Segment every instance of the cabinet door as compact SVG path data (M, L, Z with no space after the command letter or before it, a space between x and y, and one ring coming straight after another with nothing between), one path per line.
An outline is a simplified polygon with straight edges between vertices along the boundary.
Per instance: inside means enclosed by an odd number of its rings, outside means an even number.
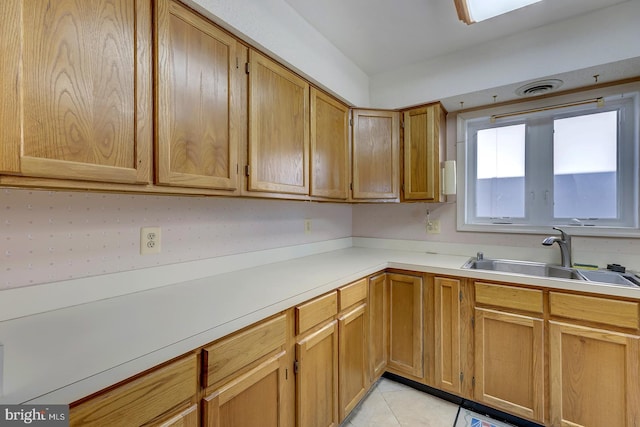
M0 11L3 21L0 31L0 47L3 57L0 63L0 86L3 98L0 114L2 133L0 140L0 173L25 176L119 183L148 183L150 179L152 134L151 83L151 2L147 0L97 0L90 2L23 0L0 1Z
M399 153L398 132L399 126L398 113L391 111L353 110L353 163L352 167L353 175L353 199L397 199L399 195Z
M628 426L637 426L640 421L640 396L638 366L640 362L639 337L610 331L566 324L550 321L549 324L550 338L550 419L553 426Z
M110 388L94 397L77 404L71 404L69 426L103 426L122 425L122 420L126 418L128 425L141 425L150 423L157 419L165 419L169 412L181 405L189 405L194 402L197 389L197 361L195 355L191 354L166 365L154 369L120 385Z
M365 311L366 305L362 304L349 312L342 315L338 318L339 342L339 399L340 405L339 412L340 422L344 419L359 402L366 392L368 385L368 361L366 353L366 332Z
M157 59L155 86L157 105L156 123L157 137L157 183L169 185L232 190L237 188L237 165L239 106L237 79L245 76L244 71L238 68L235 39L177 1L160 0L156 8L156 27Z
M388 367L400 374L406 374L418 378L423 378L423 281L421 277L398 274L388 274L390 311L389 336L389 354Z
M491 310L476 308L475 371L476 382L475 391L475 400L519 416L542 422L544 415L544 363L543 320L535 318Z
M309 155L309 87L308 83L288 70L251 49L250 54L249 75L249 190L282 193L309 194L309 175L308 171Z
M269 427L280 427L284 425L285 414L281 413L281 407L286 379L286 374L284 366L285 353L282 352L228 383L204 398L202 403L203 411L203 426L208 427L262 426Z
M461 375L463 371L461 364L460 343L461 316L460 307L460 280L435 277L434 285L435 304L434 308L435 338L435 386L443 390L460 395L462 393L461 386Z
M150 424L159 427L199 427L198 418L198 407L196 403L185 410L176 415L177 416L172 417L166 421L159 424Z
M297 372L296 377L296 387L297 427L326 427L339 425L338 396L338 336L337 323L335 319L318 330L302 338L296 345Z
M348 147L349 129L348 125L349 117L349 111L348 107L320 91L311 88L310 150L311 168L311 195L320 197L345 200L348 196L348 162L349 156Z
M369 302L368 306L369 310L369 369L370 381L373 382L384 373L386 368L388 359L389 315L389 304L387 279L387 275L384 273L371 278L369 282Z
M440 104L436 104L426 107L418 108L404 112L404 176L403 187L405 200L423 200L437 202L441 200L440 181L440 132L445 130L441 126L444 122L444 118Z

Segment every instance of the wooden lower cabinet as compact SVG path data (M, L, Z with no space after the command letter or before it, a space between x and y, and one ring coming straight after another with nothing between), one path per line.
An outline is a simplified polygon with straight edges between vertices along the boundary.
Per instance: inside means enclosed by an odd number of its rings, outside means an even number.
M447 278L435 277L434 282L434 308L435 370L435 387L453 393L461 394L462 373L460 341L461 321L460 280Z
M552 426L591 427L607 426L634 427L640 425L640 377L638 371L640 362L639 337L622 333L552 321L549 321L550 339L550 417Z
M422 379L424 375L423 358L424 339L423 328L423 280L421 276L416 276L393 273L388 275L389 297L389 357L387 365L394 373L407 375L415 379Z
M198 406L195 404L184 410L180 412L166 421L159 424L158 423L158 427L199 427L200 425L198 421Z
M143 375L76 404L71 404L69 426L124 426L161 425L176 412L191 406L195 401L195 397L197 390L197 363L195 354L190 354L179 359L148 372ZM192 418L187 416L186 422Z
M365 394L369 384L368 375L368 360L366 352L366 305L362 304L338 317L339 351L339 413L340 421L344 420Z
M515 415L539 422L544 421L544 327L542 319L499 311L480 308L475 309L475 400Z
M387 278L387 274L383 273L369 278L368 311L369 371L369 378L372 383L383 374L386 368L388 360L389 316L389 300Z
M301 337L296 344L296 358L297 362L296 375L296 423L298 427L326 427L339 425L338 394L338 326L336 320L332 320L317 330Z
M286 384L285 359L285 351L262 363L253 369L215 390L202 400L203 427L226 427L249 426L280 427L285 425L284 420L286 416L282 413L281 408Z

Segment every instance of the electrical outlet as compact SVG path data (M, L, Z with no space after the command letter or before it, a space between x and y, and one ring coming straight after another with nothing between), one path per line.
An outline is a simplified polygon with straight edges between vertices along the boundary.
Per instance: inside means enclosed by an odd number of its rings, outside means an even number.
M140 234L140 255L157 254L161 252L161 227L142 227Z
M305 219L304 222L304 230L305 234L310 234L312 230L312 220L310 219Z
M440 234L440 221L438 220L431 220L427 222L426 231L429 234Z

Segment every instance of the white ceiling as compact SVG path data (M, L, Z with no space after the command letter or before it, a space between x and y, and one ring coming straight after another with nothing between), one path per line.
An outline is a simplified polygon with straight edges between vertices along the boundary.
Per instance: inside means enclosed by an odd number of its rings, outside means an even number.
M467 25L458 20L453 0L284 0L289 4L318 31L370 76L467 48L493 40L567 19L629 0L546 0L473 25Z
M621 3L640 0L546 0L473 25L467 25L458 20L453 0L285 0L290 6L370 77L461 51L502 38L569 19ZM640 76L640 57L627 60L556 75L541 75L540 78L561 78L564 82L560 90L572 89L594 84L593 74L600 74L599 83ZM524 81L508 86L488 88L482 91L440 100L449 112L461 109L460 101L467 108L494 103L494 94L498 102L517 98L514 92L517 87L530 81Z

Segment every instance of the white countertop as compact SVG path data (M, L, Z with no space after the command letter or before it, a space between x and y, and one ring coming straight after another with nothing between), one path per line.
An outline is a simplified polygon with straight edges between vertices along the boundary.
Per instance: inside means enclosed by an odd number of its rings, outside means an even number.
M0 344L4 346L3 387L0 403L69 403L144 370L203 345L287 308L370 274L391 268L500 281L629 297L640 298L640 290L569 280L539 278L506 273L495 273L460 269L469 257L408 251L351 247L228 272L198 279L8 320L0 321Z

